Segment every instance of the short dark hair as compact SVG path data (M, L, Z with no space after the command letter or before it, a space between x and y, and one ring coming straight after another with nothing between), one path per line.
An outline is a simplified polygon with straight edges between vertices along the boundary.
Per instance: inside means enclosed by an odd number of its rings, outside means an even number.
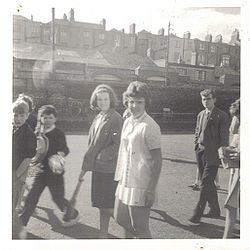
M23 100L19 100L17 99L13 104L12 108L13 112L13 113L20 114L28 114L29 112L29 107L27 103L28 102L26 102Z
M215 90L211 89L204 89L206 90L202 90L200 93L201 96L205 96L206 97L211 94L213 98L216 98L216 94Z
M151 92L149 87L146 83L138 81L134 81L130 83L127 89L123 94L123 102L126 106L129 97L143 97L145 100L145 108L146 110L149 106L151 102Z
M43 106L39 108L38 113L40 116L44 115L48 115L53 114L56 118L57 116L57 112L56 108L52 105L43 105Z
M22 94L19 94L17 100L23 100L28 104L29 108L29 112L30 112L32 111L34 107L33 105L33 101L31 97L27 95L24 94L24 93L20 93Z
M93 92L90 99L90 103L91 109L96 110L97 108L97 94L101 92L105 92L109 94L110 100L110 108L115 108L118 104L118 100L114 91L111 87L105 84L101 84L96 87Z

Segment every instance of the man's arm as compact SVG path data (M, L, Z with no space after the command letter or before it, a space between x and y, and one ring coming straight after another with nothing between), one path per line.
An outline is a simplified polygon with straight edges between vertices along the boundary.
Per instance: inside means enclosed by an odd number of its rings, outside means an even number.
M195 130L195 141L194 139L195 150L197 150L198 144L199 133L200 127L200 112L197 117L196 125Z

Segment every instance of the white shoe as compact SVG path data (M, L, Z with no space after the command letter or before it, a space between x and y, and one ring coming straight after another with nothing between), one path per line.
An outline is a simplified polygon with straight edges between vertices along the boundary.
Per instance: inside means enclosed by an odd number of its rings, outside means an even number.
M71 220L62 222L61 226L64 227L70 227L76 224L77 224L80 219L80 215L78 214L76 218L72 219Z

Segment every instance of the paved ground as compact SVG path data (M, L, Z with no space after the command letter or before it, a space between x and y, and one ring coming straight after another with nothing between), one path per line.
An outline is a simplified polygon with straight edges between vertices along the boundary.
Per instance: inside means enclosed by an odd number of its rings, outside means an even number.
M163 164L161 176L159 182L159 204L151 210L150 219L150 227L152 232L153 238L160 239L210 239L221 238L223 233L225 220L225 210L222 208L228 191L226 191L229 174L227 170L219 169L220 183L222 188L218 192L222 215L220 219L215 219L203 218L200 226L189 226L187 220L191 215L198 198L199 192L195 191L188 187L194 180L196 169L193 150L193 135L174 134L162 135L163 160ZM43 193L39 202L37 211L30 220L28 227L28 239L96 239L98 232L98 210L91 207L90 198L90 173L88 173L80 191L76 206L82 216L79 224L67 229L60 227L60 213L52 201L49 193L47 189ZM67 163L65 176L66 190L66 197L69 199L75 187L80 169L82 158L87 146L87 135L68 135L67 140L71 152L67 158ZM123 236L121 227L112 220L110 224L109 238L122 238ZM235 237L239 238L239 224L235 232Z

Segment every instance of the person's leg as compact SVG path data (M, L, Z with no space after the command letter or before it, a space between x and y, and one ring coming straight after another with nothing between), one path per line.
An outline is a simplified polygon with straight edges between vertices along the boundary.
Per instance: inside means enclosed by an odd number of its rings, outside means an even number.
M215 181L215 185L218 190L220 188L219 179L219 168L216 176L215 179L214 183Z
M26 234L22 235L23 225L20 219L16 210L16 206L18 202L19 197L19 189L20 189L22 184L19 182L14 172L12 178L13 182L12 201L12 239L22 239L26 238Z
M219 215L220 214L220 210L218 200L217 191L214 183L215 175L216 177L218 167L214 166L208 166L205 162L204 169L201 181L201 187L199 199L195 209L194 214L190 220L190 222L195 223L199 223L200 219L203 215L204 210L207 202L209 202L209 206L211 207L211 211Z
M208 167L206 170L207 174L206 185L208 191L207 192L207 200L209 204L210 209L209 214L211 213L218 216L220 215L220 208L218 200L217 188L216 188L214 180L215 180L218 170L218 166L208 166Z
M232 238L232 234L234 226L236 219L237 212L237 208L229 207L227 208L226 209L226 217L224 233L223 238Z
M72 205L64 196L65 195L64 182L64 177L61 175L56 175L52 173L51 172L48 176L48 187L52 196L53 201L54 201L62 213L63 211L64 213L62 227L67 227L72 226L78 222L80 218L79 213Z
M135 206L129 206L129 210L131 218L132 224L136 234L136 238L143 239L151 239L152 237L149 227L149 220L150 212L150 208Z
M128 206L126 204L122 203L122 201L118 199L118 197L117 196L115 200L114 213L114 218L117 223L124 228L125 239L126 238L134 238L134 236L136 236L134 228L132 227L130 215Z
M46 179L46 174L44 173L39 173L35 176L33 184L30 191L27 196L23 210L22 214L21 214L20 218L24 226L26 226L29 220L35 209L41 195L43 191L47 184Z
M113 209L105 208L99 208L100 224L99 238L104 239L108 237L108 231L110 219L113 213Z

